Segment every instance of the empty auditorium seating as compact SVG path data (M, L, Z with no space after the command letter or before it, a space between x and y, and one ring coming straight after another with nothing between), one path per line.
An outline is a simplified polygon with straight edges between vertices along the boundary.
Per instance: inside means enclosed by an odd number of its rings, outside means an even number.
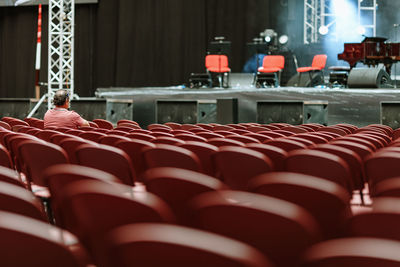
M59 146L62 147L67 154L69 159L69 162L74 164L78 164L78 160L75 152L77 147L78 147L85 144L85 145L89 144L93 146L97 146L97 143L77 137L73 138L66 138L60 141Z
M21 179L18 173L18 172L13 169L8 168L1 166L0 167L0 182L5 182L24 188L26 188L26 186Z
M203 137L191 134L187 134L181 133L179 134L175 134L174 137L184 141L194 141L203 142L207 142L207 139Z
M11 130L11 126L6 122L4 121L0 121L0 127L5 128L3 129Z
M78 136L87 140L93 141L95 142L99 142L100 138L107 136L106 135L106 134L98 132L92 131L87 131L89 132L84 132L78 135Z
M64 150L60 147L56 145L49 143L44 143L36 141L31 140L27 140L19 143L19 154L21 157L27 172L26 175L28 181L28 185L31 185L31 183L41 186L46 186L42 178L42 174L43 170L52 165L57 164L68 163L69 161L68 156Z
M180 226L163 224L149 223L138 223L119 227L109 232L105 239L105 243L102 249L103 254L101 266L108 267L139 266L167 266L184 267L188 266L195 267L213 266L224 267L268 267L273 265L263 254L251 246L242 242L216 234L208 232Z
M78 236L81 241L90 248L92 253L98 244L100 244L105 233L113 228L124 224L144 222L164 222L171 223L175 222L174 216L168 206L158 197L148 192L132 192L131 187L120 184L110 184L102 181L90 180L81 180L70 184L65 187L62 200L59 207L62 214L66 228Z
M302 266L316 267L339 266L345 267L362 266L368 267L383 266L398 266L400 263L398 252L400 248L400 242L391 240L365 237L355 237L351 238L345 238L329 240L315 245L308 249L305 253Z
M306 209L319 223L323 232L325 238L334 238L342 235L346 220L351 216L350 201L351 196L344 188L333 182L313 176L296 173L286 172L271 172L254 177L249 182L249 190L256 193L278 198L294 203Z
M41 201L33 195L33 193L20 186L19 186L5 182L0 182L0 210L14 213L29 217L38 220L42 221L47 222L47 216L44 210L44 207Z
M265 141L265 144L278 147L282 149L287 152L289 152L293 150L305 148L307 147L306 145L297 141L288 139L286 138L281 138L277 139L269 140Z
M235 189L246 189L248 181L255 176L273 170L273 164L269 158L260 152L248 148L240 147L227 146L223 147L220 147L219 151L213 154L213 160L216 166L216 170L220 173L222 181L232 188Z
M400 232L398 231L398 227L400 220L400 199L397 198L382 197L374 199L373 207L370 211L357 214L352 217L348 220L346 229L349 236L372 237L390 239L400 241Z
M143 156L142 152L144 148L150 148L150 147L154 148L155 144L142 140L137 139L133 139L129 141L120 141L116 143L116 147L117 147L124 151L129 157L132 163L132 165L137 175L138 180L141 181L141 173L147 169L146 163Z
M52 267L56 266L63 267L85 267L90 263L88 255L85 248L81 244L75 236L66 231L44 222L27 217L8 212L0 211L0 234L2 237L0 240L0 247L2 256L0 262L2 266L33 266Z
M376 183L375 184L373 188L373 197L400 197L400 178L398 175L397 177L389 178L383 180Z
M303 149L290 152L285 160L285 170L291 172L295 172L320 177L335 182L344 187L350 194L353 190L352 186L350 170L347 163L341 158L333 154L326 152L319 151L308 149Z
M399 171L400 153L393 152L389 151L383 151L372 154L366 158L364 163L365 169L365 174L368 182L370 186L371 196L374 192L374 188L375 184L386 179L395 177L400 176Z
M258 249L266 255L278 266L296 266L302 251L309 246L318 241L320 237L319 226L312 216L303 208L295 204L282 200L257 194L238 191L222 191L218 192L210 192L204 193L194 198L190 203L194 213L197 227L242 241L251 245Z
M56 237L58 233L72 235L49 224L54 224L75 234L86 247L90 256L76 243L80 253L77 257L73 251L69 258L77 261L68 266L97 266L101 267L142 265L208 266L324 266L332 261L333 266L384 266L397 263L390 253L400 240L397 228L399 215L400 179L397 163L400 153L400 142L393 139L396 132L383 125L370 125L361 128L345 123L327 126L315 123L292 125L281 123L260 124L251 122L225 125L214 123L182 124L177 123L151 124L146 131L133 121L120 121L116 129L105 120L103 128L85 127L81 129L53 128L44 130L21 124L17 121L18 133L0 127L0 233L3 221L2 214L6 211L47 224ZM368 251L376 241L389 252L382 258ZM56 243L65 248L71 248L56 238ZM51 259L48 266L62 266ZM9 266L6 257L4 263L0 256L0 265ZM150 246L139 241L147 239ZM21 266L31 266L22 260Z
M330 144L321 144L314 147L313 149L327 152L338 156L344 160L347 164L351 173L351 182L353 189L356 189L362 191L365 185L364 168L363 163L360 157L353 151L344 147L337 146Z
M86 144L76 147L75 153L78 163L81 165L98 169L108 172L114 175L118 178L124 183L128 185L133 185L136 180L136 173L133 168L131 161L128 155L122 150L118 148L104 145L95 146Z
M186 142L182 140L174 137L175 136L159 136L155 138L157 139L152 140L151 142L155 144L159 144L176 145L183 144Z
M111 135L107 135L100 137L98 140L99 143L102 144L106 145L115 146L117 142L122 141L122 140L127 141L131 140L131 139L125 136Z
M363 160L369 155L373 153L373 150L372 150L368 147L362 144L351 141L337 140L336 139L330 142L330 143L334 145L344 147L349 149L353 151L359 155L362 160Z
M197 171L202 172L202 167L200 161L196 154L189 150L181 147L171 145L163 144L156 144L156 147L148 147L143 149L143 156L145 161L148 168L162 167L174 167Z
M213 177L202 174L201 173L183 169L167 167L163 167L159 168L153 168L146 171L143 175L144 182L148 191L160 197L170 206L181 224L189 224L191 217L190 211L188 213L187 203L190 199L202 193L212 191L227 189L227 186L217 179Z
M93 122L97 124L99 128L109 129L109 130L114 128L112 123L106 120L102 119L94 119Z
M287 152L279 147L273 146L266 144L262 144L250 143L245 145L245 147L259 152L263 154L268 157L273 165L273 169L276 171L283 171L284 169L284 161L287 156Z
M152 141L156 139L157 138L149 134L138 132L130 132L130 133L125 135L126 137L134 139L138 139L148 141Z
M203 172L206 174L213 176L215 175L215 167L212 161L212 154L216 153L218 151L218 147L215 146L207 143L202 142L190 141L186 141L186 143L184 144L180 144L179 146L189 150L196 154L201 164Z
M13 166L13 165L9 151L2 145L0 145L0 166L6 167L8 168L12 168Z
M52 166L51 166L44 170L42 177L43 180L50 192L51 198L51 207L54 218L56 224L62 227L65 227L65 221L62 217L62 211L60 210L60 206L63 198L64 188L69 184L77 181L86 180L97 180L106 182L111 183L122 183L118 178L111 174L100 170L84 166L77 165L73 164L57 164Z

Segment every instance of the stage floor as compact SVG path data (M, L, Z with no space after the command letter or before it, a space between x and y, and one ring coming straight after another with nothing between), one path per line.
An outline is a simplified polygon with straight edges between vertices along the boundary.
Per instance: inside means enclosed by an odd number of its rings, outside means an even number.
M205 88L195 89L185 88L181 86L171 87L116 88L99 88L96 92L96 97L111 99L133 99L133 119L138 121L142 125L147 125L156 121L156 115L155 106L156 100L213 100L227 98L237 98L239 106L238 122L257 122L257 101L288 101L292 100L311 101L319 101L328 102L328 125L340 123L349 123L359 127L376 123L382 123L381 114L381 102L395 102L399 101L399 115L400 113L400 90L396 89L373 89L323 88L280 87L278 88L256 88L248 82L241 83L232 83L232 88ZM397 118L394 118L393 124L389 125L395 128L399 127Z

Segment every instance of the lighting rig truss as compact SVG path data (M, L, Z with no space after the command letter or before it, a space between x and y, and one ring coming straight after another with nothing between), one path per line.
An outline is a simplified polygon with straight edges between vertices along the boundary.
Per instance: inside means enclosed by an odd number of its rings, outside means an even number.
M304 0L304 30L304 44L318 43L320 39L319 36L319 29L324 26L327 29L336 22L336 15L330 10L331 2L336 0ZM357 11L358 19L359 26L360 26L366 29L371 29L372 36L376 36L376 18L377 4L376 0L358 0L358 7Z
M48 47L48 90L47 94L44 94L37 104L27 117L31 117L45 100L47 97L48 109L52 109L52 100L55 92L60 89L68 89L72 98L79 98L74 92L74 30L75 8L75 0L49 0L49 24Z
M304 44L317 43L318 41L318 30L321 25L321 5L325 6L324 2L326 1L322 0L304 0L304 27L303 31L304 37Z
M374 38L376 35L376 21L377 5L377 1L375 0L358 0L358 17L359 25L366 29L370 29L372 31L367 33L371 33Z

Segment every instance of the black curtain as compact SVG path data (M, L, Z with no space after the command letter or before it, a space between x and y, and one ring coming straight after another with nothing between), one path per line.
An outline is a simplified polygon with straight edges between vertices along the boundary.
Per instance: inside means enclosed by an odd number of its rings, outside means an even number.
M204 60L209 42L216 36L224 36L232 43L230 63L233 72L240 72L246 59L246 43L266 28L277 26L270 23L274 1L266 0L170 0L166 1L154 0L101 0L95 5L77 5L75 23L75 90L81 96L93 96L97 87L130 87L179 85L186 83L191 72L205 72ZM37 23L37 7L8 7L0 9L0 97L34 97L34 92L36 31ZM42 82L47 82L47 7L43 8L42 70L40 77ZM47 89L43 88L42 93Z
M37 7L26 7L20 8L4 7L0 9L0 97L17 98L34 96L35 72L36 38L37 22Z

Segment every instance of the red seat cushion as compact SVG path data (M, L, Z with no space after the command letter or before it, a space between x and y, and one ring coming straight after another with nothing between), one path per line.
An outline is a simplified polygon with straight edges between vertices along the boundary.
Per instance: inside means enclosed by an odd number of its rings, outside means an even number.
M321 70L320 68L312 67L301 67L297 69L297 72L307 72L317 70Z
M267 68L260 67L258 70L259 72L268 73L272 73L280 71L281 69L277 67L273 67Z
M211 72L216 72L220 73L229 72L231 71L230 68L226 67L210 67L207 69Z

